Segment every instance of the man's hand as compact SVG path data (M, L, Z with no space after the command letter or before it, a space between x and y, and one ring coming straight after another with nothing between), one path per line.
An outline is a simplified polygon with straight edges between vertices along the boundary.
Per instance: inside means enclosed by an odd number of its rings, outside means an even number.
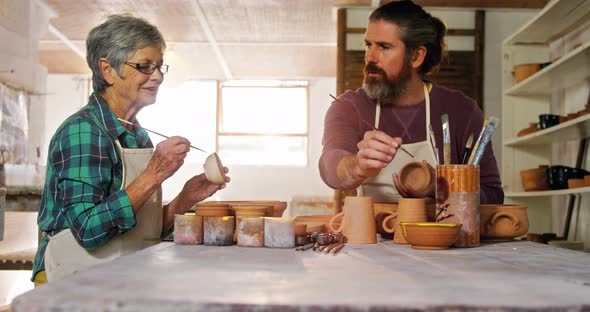
M393 138L381 131L376 130L366 132L363 139L357 145L359 150L356 155L357 161L353 173L356 176L364 179L374 177L379 174L379 172L391 162L395 156L398 149L402 142L401 138L397 137Z

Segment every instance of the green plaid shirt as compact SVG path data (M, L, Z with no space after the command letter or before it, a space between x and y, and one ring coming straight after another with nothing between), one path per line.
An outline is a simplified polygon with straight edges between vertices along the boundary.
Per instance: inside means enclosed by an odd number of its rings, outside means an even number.
M92 94L89 99L89 104L73 115L67 118L55 133L49 145L45 185L38 217L38 224L41 231L52 236L69 227L80 245L88 250L102 246L116 236L124 233L135 226L136 222L129 198L125 190L121 190L122 178L122 161L116 151L114 140L119 140L123 148L149 148L154 146L144 129L137 129L135 133L130 132L118 121L105 100L98 95ZM33 269L33 280L36 273L45 269L44 257L48 239L46 234L41 241L36 256Z

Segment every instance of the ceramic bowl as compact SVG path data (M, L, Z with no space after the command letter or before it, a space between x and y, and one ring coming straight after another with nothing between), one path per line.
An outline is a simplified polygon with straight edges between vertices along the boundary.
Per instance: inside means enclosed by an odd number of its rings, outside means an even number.
M417 198L422 197L424 193L426 193L432 179L430 171L427 165L420 162L413 161L405 164L398 172L399 176L400 186L410 197Z
M524 191L534 191L549 190L548 169L550 168L547 166L540 166L537 168L529 169L520 171L521 180Z
M514 77L516 82L520 82L539 71L541 69L541 65L539 64L531 63L533 64L522 64L514 66L514 72L513 70Z
M441 250L448 249L457 239L462 226L461 224L452 224L429 222L410 223L406 222L401 222L402 231L404 236L413 249L428 250Z
M220 159L216 153L213 153L207 157L205 161L204 167L205 175L209 181L215 184L221 184L225 183L225 174L223 166Z
M482 241L510 241L517 237L524 235L528 232L529 225L526 205L507 205L485 204L480 204L480 233Z
M545 129L559 124L560 122L560 117L559 115L551 114L543 114L539 115L539 126L541 129Z

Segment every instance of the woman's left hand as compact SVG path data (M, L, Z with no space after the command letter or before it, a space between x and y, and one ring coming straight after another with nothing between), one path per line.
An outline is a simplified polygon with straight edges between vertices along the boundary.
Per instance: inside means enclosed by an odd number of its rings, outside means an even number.
M209 197L214 194L219 190L225 188L227 183L230 182L230 178L226 174L226 182L220 185L208 181L204 173L193 177L186 182L182 190L179 195L182 203L186 203L183 207L185 211L191 208L194 204L203 200ZM227 174L229 170L225 166L223 171Z

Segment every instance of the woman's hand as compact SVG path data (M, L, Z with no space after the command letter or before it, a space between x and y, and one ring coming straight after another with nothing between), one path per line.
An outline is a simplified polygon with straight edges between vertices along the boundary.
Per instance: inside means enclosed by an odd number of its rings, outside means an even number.
M366 132L363 139L357 145L359 150L356 155L357 159L357 165L353 172L353 174L359 177L368 178L377 176L381 170L389 164L394 158L399 147L402 143L401 138L397 137L393 138L381 131L376 130Z
M226 187L226 183L230 183L230 178L226 175L225 183L220 185L208 181L204 173L193 177L186 182L182 190L179 195L179 197L181 204L182 213L183 213L192 207L196 203L201 201L211 196L217 192L217 191ZM228 168L224 167L224 172L227 174L229 172Z
M190 142L188 139L178 136L173 136L157 144L156 148L145 170L156 177L157 180L161 183L171 176L183 165L185 157L190 149Z

